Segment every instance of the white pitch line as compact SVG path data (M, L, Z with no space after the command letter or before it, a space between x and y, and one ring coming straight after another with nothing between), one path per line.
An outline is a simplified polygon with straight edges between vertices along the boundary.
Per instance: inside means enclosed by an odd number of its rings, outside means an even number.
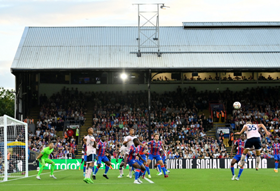
M148 182L153 184L154 182L149 179L145 177L144 179L148 181Z
M81 183L62 183L60 184L54 183L53 186L65 185L78 185L85 184L85 183L81 181ZM109 185L124 184L128 184L132 185L134 183L95 183L91 185L95 185L98 184L103 185ZM53 185L47 184L16 184L17 186L20 185L24 185L28 186L30 185L30 186L34 185L35 187L35 185L44 186L44 185L48 186L52 186ZM14 186L14 184L6 184L8 185L4 185L7 186Z
M6 182L18 180L26 178L28 178L32 177L37 176L37 175L38 174L26 177L19 178L5 181L0 182L1 183L5 183ZM53 172L57 172L55 173L65 171L66 169L65 170L55 171ZM49 174L49 172L47 173L43 173L40 175ZM12 178L12 177L11 176L11 178Z

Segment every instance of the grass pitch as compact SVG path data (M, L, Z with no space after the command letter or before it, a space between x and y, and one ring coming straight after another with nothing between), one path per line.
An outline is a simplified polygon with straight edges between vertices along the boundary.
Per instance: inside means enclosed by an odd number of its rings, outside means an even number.
M50 179L48 170L44 170L41 176L41 180L37 180L36 177L37 171L28 172L30 177L16 180L12 179L9 181L0 183L0 190L4 191L80 191L94 190L115 191L144 191L148 190L161 191L184 191L188 190L201 191L250 191L280 190L280 173L276 173L271 169L261 169L257 171L253 169L244 169L243 173L239 181L231 181L231 173L230 169L190 169L174 170L170 170L169 178L165 178L162 176L156 176L156 170L151 170L152 177L150 180L154 183L151 183L146 180L142 180L144 184L138 185L133 184L134 179L125 178L120 179L116 177L120 174L118 170L110 170L108 173L108 180L103 177L104 170L99 170L96 181L95 179L93 184L87 184L83 182L83 172L76 170L58 170L54 173L58 180ZM125 170L125 177L129 171ZM238 173L238 169L235 170L236 176Z

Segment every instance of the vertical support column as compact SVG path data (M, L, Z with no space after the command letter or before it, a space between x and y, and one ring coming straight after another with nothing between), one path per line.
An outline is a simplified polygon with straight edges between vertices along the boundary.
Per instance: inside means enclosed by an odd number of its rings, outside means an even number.
M29 171L28 166L28 161L29 163L28 158L29 160L28 153L28 125L26 122L25 127L25 177L28 177L28 169Z
M17 119L17 78L15 73L15 93L14 108L14 118Z
M157 38L158 44L157 42L158 50L158 56L160 56L160 45L159 30L159 4L157 4L157 21L156 28L157 32L156 30L157 34Z
M7 181L8 179L8 164L7 155L8 157L7 153L8 155L7 150L7 117L8 116L4 115L4 162L5 166L4 171L4 177L3 181Z
M151 123L150 119L151 107L151 97L150 93L151 94L150 90L151 78L151 69L149 69L148 76L148 121L149 137L150 141L151 139Z
M138 5L138 40L137 38L138 42L138 51L137 56L140 57L141 57L140 46L140 6L138 3L137 7Z

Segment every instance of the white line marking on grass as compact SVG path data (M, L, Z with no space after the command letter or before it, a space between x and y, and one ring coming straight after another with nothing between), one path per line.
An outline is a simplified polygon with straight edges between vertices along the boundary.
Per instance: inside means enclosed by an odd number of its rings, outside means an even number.
M82 183L60 183L62 184L53 183L52 185L48 184L15 184L18 186L22 185L25 186L34 186L32 185L37 186L35 185L40 186L53 186L68 185L77 185L86 184L81 182L83 181L80 182ZM123 184L128 184L133 185L133 182L129 183L95 183L91 185L110 185ZM13 184L6 184L8 185L4 185L7 186L16 186ZM57 180L59 180L58 178ZM88 184L90 185L92 184Z
M154 182L149 179L145 177L144 179L148 181L148 182L153 184Z
M30 176L26 177L23 177L15 179L4 181L0 182L1 183L3 183L11 181L18 180L26 178L28 178L32 177L37 176L37 174L35 175ZM56 173L61 172L67 170L65 169L66 170L54 171ZM47 173L43 173L40 175L49 174L49 172ZM12 178L11 176L10 178Z

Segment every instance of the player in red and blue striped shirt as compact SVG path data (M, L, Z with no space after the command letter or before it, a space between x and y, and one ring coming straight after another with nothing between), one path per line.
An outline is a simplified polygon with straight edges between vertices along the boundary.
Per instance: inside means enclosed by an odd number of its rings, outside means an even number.
M139 178L140 176L144 174L145 170L144 164L143 166L137 159L136 161L136 156L137 156L143 161L145 160L140 156L139 151L137 147L140 145L140 141L136 138L134 138L133 141L134 145L131 146L128 153L126 153L125 158L127 158L127 163L130 166L135 168L135 179L134 183L137 184L141 184L142 182Z
M162 159L160 155L160 149L162 149L164 153L165 151L163 145L161 141L159 141L159 134L155 133L157 134L154 134L154 140L147 143L149 146L150 144L150 153L148 159L148 163L147 165L149 166L152 160L155 159L158 164L160 164L161 168L162 169L164 173L164 177L166 178L168 177L166 168L165 167L163 163Z
M137 147L139 151L140 156L144 159L144 161L140 160L140 164L141 163L145 166L146 170L143 176L144 179L144 177L146 172L148 173L148 177L151 178L149 166L147 164L147 159L146 155L148 152L146 145L145 147L145 142L143 142L143 137L141 137L143 136L139 137L139 141L142 142L143 145L138 145L138 147Z
M160 151L163 163L166 169L168 175L170 172L167 168L166 161L166 153L161 149ZM162 175L162 173L160 164L157 164L157 168L159 173L156 175L160 175L158 176ZM164 144L163 140L162 143L163 144Z
M275 167L274 171L277 173L278 173L278 165L280 158L279 150L280 148L280 144L278 140L277 139L273 145L274 153Z
M101 162L104 162L106 164L105 169L105 173L102 175L107 179L109 179L107 175L107 173L109 169L109 168L113 169L111 165L111 163L105 154L107 148L106 137L104 136L102 136L100 141L98 142L97 147L97 167L96 167L92 177L94 178L92 179L96 179L96 175L98 171L101 166Z
M232 146L231 153L231 157L233 152L233 151L237 146L238 148L237 153L233 158L231 162L231 168L232 176L232 180L239 180L240 177L243 171L243 166L241 169L240 167L239 173L237 178L235 178L234 167L235 163L238 163L241 159L241 157L245 147L245 144L246 140L245 142L246 137L245 134L242 134L240 137L240 139L236 141L234 145Z

